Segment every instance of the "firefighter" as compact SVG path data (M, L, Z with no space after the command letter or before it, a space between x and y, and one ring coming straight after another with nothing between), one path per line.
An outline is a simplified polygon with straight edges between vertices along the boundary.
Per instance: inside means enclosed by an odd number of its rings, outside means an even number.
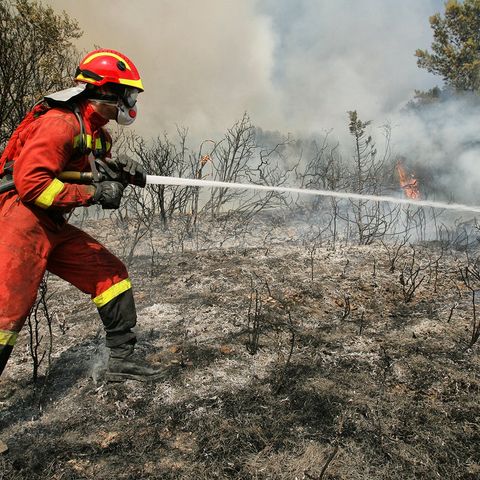
M143 380L155 377L160 373L132 357L136 338L133 328L136 323L136 312L130 279L123 263L92 237L66 221L65 215L75 208L99 204L106 208L119 208L124 188L123 182L105 181L87 185L69 183L58 178L63 171L87 172L92 170L92 158L99 158L130 174L143 173L141 167L134 161L125 157L111 159L111 138L103 127L111 120L116 120L118 124L129 125L135 120L137 95L143 91L142 80L133 62L122 53L112 50L101 49L89 53L81 62L75 75L76 86L47 96L26 116L12 136L0 160L0 177L4 181L13 179L14 188L0 195L0 376L3 371L27 316L35 301L38 287L46 270L64 279L91 297L97 308L106 333L106 345L110 350L106 378L117 382L127 379Z

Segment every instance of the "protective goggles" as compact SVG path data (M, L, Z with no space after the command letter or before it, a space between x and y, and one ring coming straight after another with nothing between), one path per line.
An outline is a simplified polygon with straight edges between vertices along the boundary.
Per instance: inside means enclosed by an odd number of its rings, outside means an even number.
M131 108L135 106L139 92L139 90L133 87L123 87L117 88L112 88L110 92L106 93L95 91L90 94L89 98L97 100L106 103L117 104L120 99L126 107Z
M139 92L139 90L135 88L130 87L126 87L123 96L121 96L121 98L126 106L129 108L133 108L135 106Z

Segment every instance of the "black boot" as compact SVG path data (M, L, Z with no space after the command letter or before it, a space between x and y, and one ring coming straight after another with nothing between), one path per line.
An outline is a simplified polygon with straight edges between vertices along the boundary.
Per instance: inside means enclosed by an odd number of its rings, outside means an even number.
M164 371L154 369L143 362L133 358L134 346L134 341L114 347L110 347L110 356L108 362L106 374L106 380L113 382L122 382L129 379L145 382L159 380L163 377Z

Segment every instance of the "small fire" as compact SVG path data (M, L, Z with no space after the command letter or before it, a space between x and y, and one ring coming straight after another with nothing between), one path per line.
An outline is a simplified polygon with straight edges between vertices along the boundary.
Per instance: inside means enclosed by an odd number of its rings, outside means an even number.
M407 173L403 165L401 160L399 160L396 165L396 169L399 177L400 186L403 190L406 197L412 199L420 199L420 194L417 180L414 175Z
M205 166L208 162L212 162L211 156L207 154L200 157L198 166L196 172L196 178L199 179L204 179L202 171Z
M200 163L202 167L206 165L207 162L211 161L211 158L209 154L202 156L200 159Z

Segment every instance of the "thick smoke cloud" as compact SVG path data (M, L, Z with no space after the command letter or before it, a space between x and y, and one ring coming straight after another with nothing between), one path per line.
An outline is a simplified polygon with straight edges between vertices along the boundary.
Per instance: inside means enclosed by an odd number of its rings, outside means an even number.
M163 1L145 0L134 2L127 0L84 0L80 1L52 0L48 3L58 9L62 9L78 20L84 33L80 46L87 51L95 45L120 50L133 59L142 74L146 91L140 98L139 117L136 128L140 133L153 134L175 130L175 125L187 126L197 138L205 138L223 131L247 111L259 122L275 122L279 108L271 78L274 64L275 33L269 17L259 13L255 0L207 0L199 2L188 0Z
M425 189L430 192L430 196L435 195L438 199L459 201L478 205L480 201L478 186L480 182L480 141L479 136L480 114L480 103L474 95L467 95L453 98L416 113L400 112L393 117L392 126L393 151L399 155L405 156L410 167L414 168Z
M346 129L346 110L357 109L362 116L379 120L410 98L414 89L429 86L433 83L432 77L418 69L413 54L416 48L429 46L431 39L427 17L444 6L442 0L404 1L367 0L360 2L349 0L206 0L199 2L188 0L165 1L89 0L49 0L55 8L64 10L78 20L85 33L80 45L86 50L98 45L124 51L134 59L142 73L147 90L142 99L138 130L149 132L172 130L175 124L185 125L198 136L208 136L223 130L247 110L255 123L268 130L277 129L294 133L332 129Z
M428 74L418 69L414 53L417 48L429 47L431 40L428 19L431 14L442 9L443 3L436 1L404 1L366 0L359 2L349 0L280 2L267 0L263 11L273 12L274 24L282 33L282 43L277 49L277 65L279 81L282 91L282 106L284 118L288 119L292 129L311 131L334 128L340 132L346 130L346 111L356 109L363 119L373 119L381 122L412 97L414 89L429 87L434 79ZM276 8L279 3L284 5L283 11Z

